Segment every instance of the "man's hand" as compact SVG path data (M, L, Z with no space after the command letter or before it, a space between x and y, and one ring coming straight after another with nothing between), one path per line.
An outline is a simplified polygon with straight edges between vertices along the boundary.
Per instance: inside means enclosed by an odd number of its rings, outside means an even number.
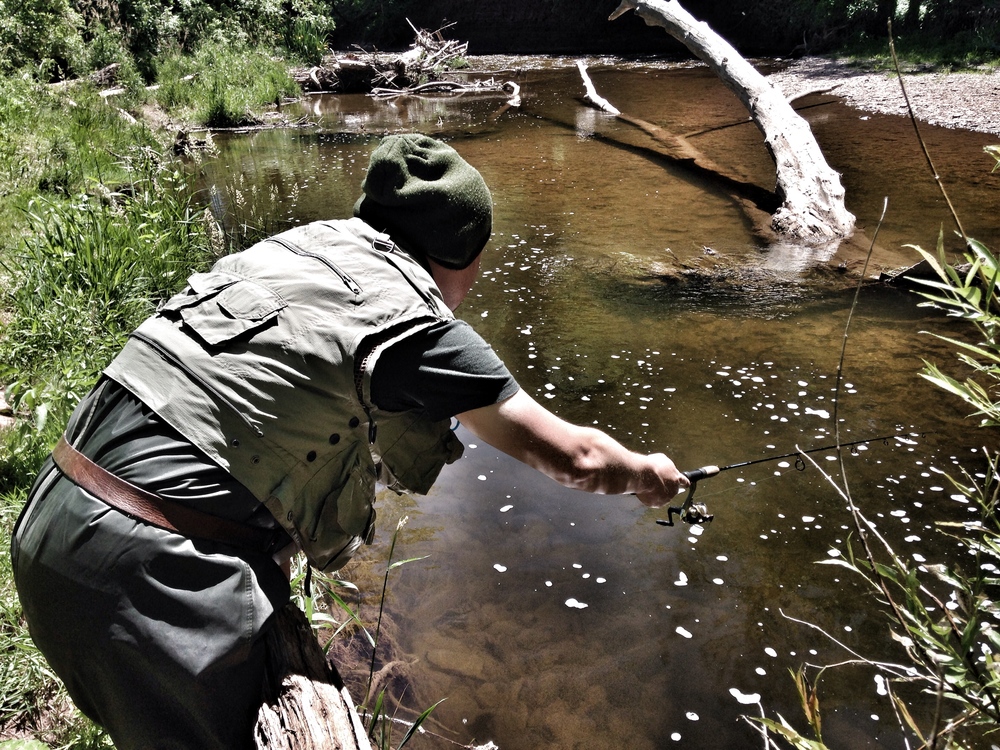
M653 508L665 506L680 492L690 486L689 480L677 469L672 460L662 453L647 455L643 458L650 464L651 475L650 479L651 489L638 491L635 493L642 504Z

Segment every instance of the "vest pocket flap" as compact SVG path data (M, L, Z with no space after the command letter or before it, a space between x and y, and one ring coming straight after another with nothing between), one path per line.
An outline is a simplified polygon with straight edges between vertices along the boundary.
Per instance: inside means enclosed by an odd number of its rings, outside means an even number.
M398 492L406 490L420 494L427 494L444 465L452 463L462 456L464 446L450 428L450 420L432 421L421 417L417 412L405 412L388 415L383 413L376 417L378 422L377 445L380 450L382 479L390 488Z
M374 477L370 471L359 462L352 467L347 481L324 498L307 527L308 541L329 544L330 540L342 535L353 537L361 537L366 534L373 511L372 502L374 494Z
M201 298L198 304L181 308L180 313L184 323L209 345L218 346L226 343L237 337L257 330L277 316L287 303L267 287L252 281L241 279L234 283L225 285Z
M206 273L194 273L188 279L188 284L195 293L199 295L204 295L221 290L234 284L241 281L241 277L234 275L218 271L213 271Z
M241 281L241 277L225 273L214 272L210 273L194 273L187 279L188 287L182 292L174 296L161 306L161 310L175 311L196 305L208 297Z
M218 297L218 304L224 311L234 318L252 321L262 321L268 319L285 307L287 303L271 290L252 281L244 281L225 289Z

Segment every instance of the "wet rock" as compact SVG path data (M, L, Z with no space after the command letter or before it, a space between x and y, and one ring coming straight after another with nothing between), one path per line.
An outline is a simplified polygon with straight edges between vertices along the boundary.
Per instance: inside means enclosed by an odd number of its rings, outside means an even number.
M531 691L527 691L526 699L522 699L519 695L519 689L514 685L501 681L494 681L484 685L477 693L477 697L483 712L494 712L493 721L502 726L505 734L518 735L525 732L534 720L532 714L533 709L536 705L537 695Z
M425 655L426 661L434 668L463 678L483 681L500 672L500 666L495 660L483 653L464 648L464 644L451 643L447 648L434 648L427 651Z

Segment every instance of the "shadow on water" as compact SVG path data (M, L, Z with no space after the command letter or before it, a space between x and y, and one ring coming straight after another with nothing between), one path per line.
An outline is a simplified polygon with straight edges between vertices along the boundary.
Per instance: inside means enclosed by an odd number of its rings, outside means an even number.
M903 431L921 434L909 442L875 442L845 455L848 477L858 503L903 556L914 561L958 560L962 554L933 530L935 521L970 517L940 473L977 467L978 449L989 437L963 418L963 408L917 375L924 359L950 365L955 354L925 330L961 337L964 325L917 306L913 295L873 285L864 288L848 342L839 402L835 404L837 369L858 267L850 262L814 262L798 248L766 248L751 234L745 213L727 192L649 154L638 133L579 104L582 88L569 60L533 59L497 62L521 85L524 107L501 112L498 98L373 102L366 97L321 97L302 104L320 122L317 131L266 132L220 140L221 158L203 165L205 185L241 185L242 205L224 190L218 208L229 217L251 210L276 226L350 214L371 150L381 133L412 129L444 137L483 173L495 200L494 234L478 282L460 312L498 351L526 391L567 420L600 427L636 450L668 452L682 468L729 464L833 443L835 413L846 441ZM404 703L421 709L442 698L430 728L456 742L493 740L503 748L760 748L761 741L740 715L778 712L802 727L790 668L841 661L846 654L832 639L867 655L901 660L869 595L844 569L814 563L844 553L852 531L846 509L818 471L784 460L728 471L699 485L698 496L717 517L709 527L664 528L632 498L598 498L559 487L461 432L469 448L426 498L380 497L381 541L364 554L378 560L399 514L410 515L398 555L429 558L392 573L390 607L403 632L400 647L414 659ZM887 195L890 201L872 271L912 263L911 242L932 248L941 230L953 249L947 214L902 118L868 116L833 101L803 110L831 164L841 172L861 232L872 235ZM738 101L702 67L603 60L590 68L596 86L625 111L682 133L745 119ZM890 707L869 670L847 668L827 674L820 687L825 739L836 748L901 747ZM980 149L996 138L926 127L926 136L969 232L993 248L1000 244L996 213L1000 183ZM699 137L699 146L719 162L736 166L765 191L773 188L773 171L755 128L736 124ZM814 454L820 466L836 471L833 452Z

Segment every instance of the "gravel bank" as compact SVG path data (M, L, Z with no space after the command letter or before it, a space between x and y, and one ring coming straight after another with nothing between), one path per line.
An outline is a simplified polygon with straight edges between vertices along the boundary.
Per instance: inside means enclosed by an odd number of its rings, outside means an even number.
M1000 71L952 73L903 73L906 91L918 120L945 127L970 130L1000 135ZM794 61L788 68L768 76L790 99L811 91L824 91L843 98L851 106L874 113L907 115L906 106L896 74L853 66L845 61L810 57Z

